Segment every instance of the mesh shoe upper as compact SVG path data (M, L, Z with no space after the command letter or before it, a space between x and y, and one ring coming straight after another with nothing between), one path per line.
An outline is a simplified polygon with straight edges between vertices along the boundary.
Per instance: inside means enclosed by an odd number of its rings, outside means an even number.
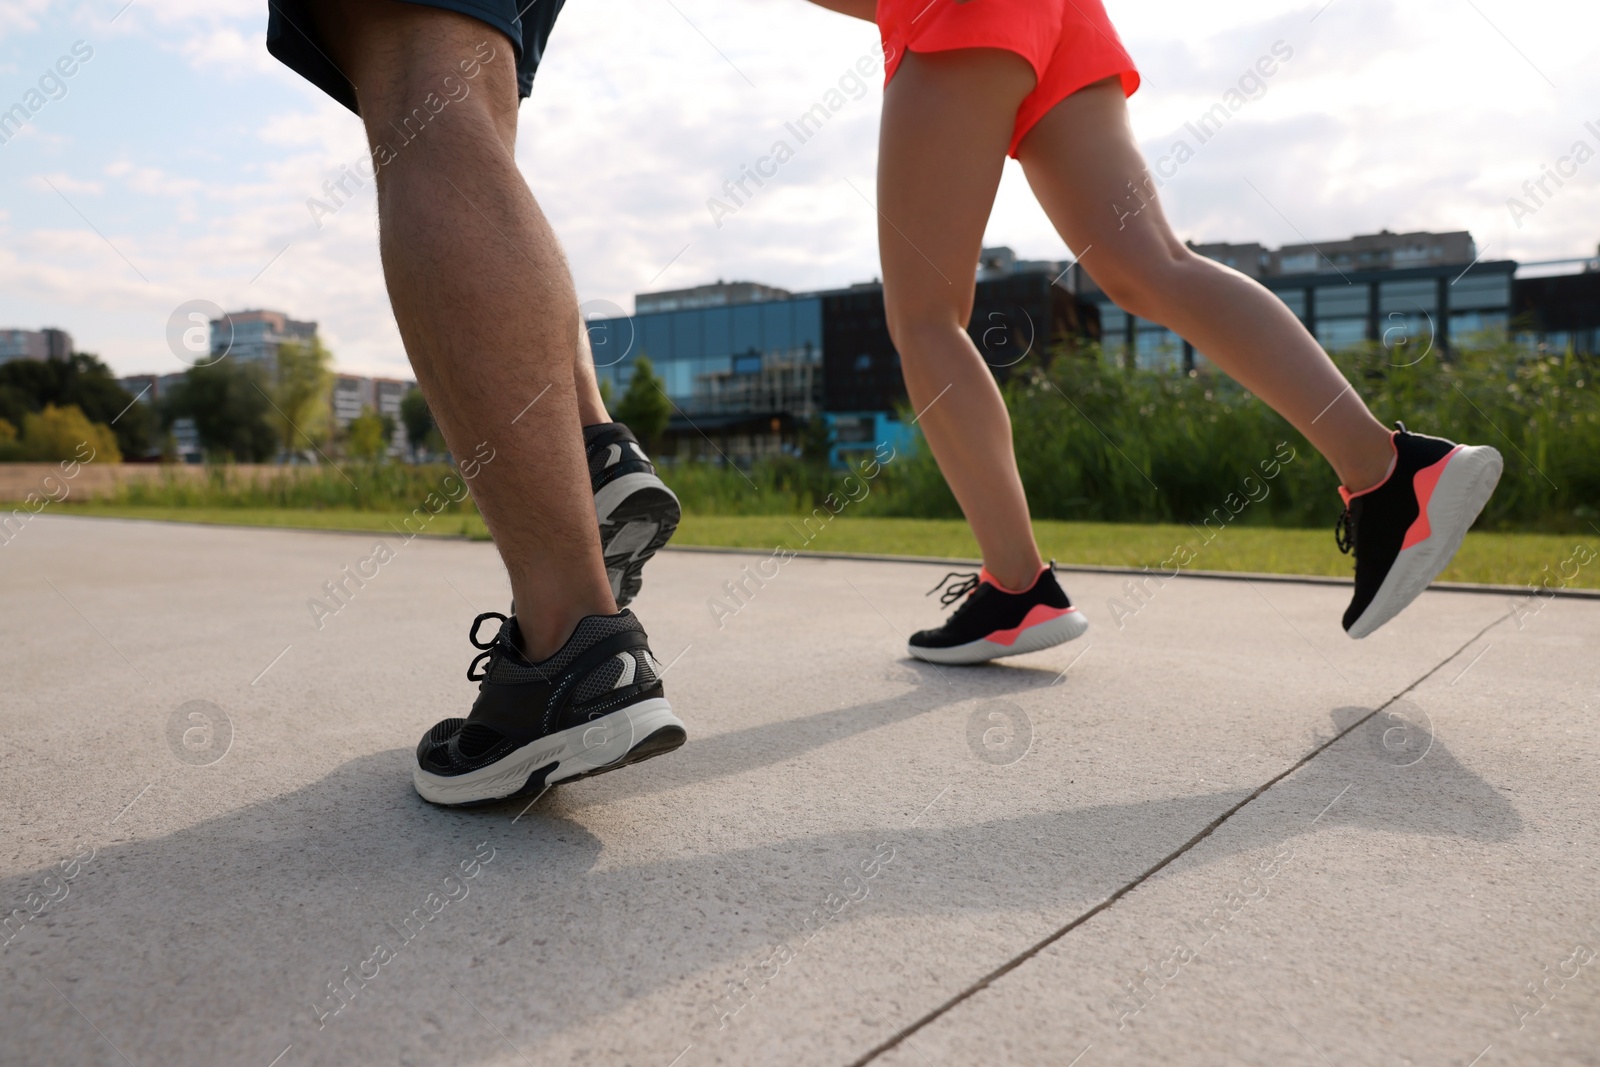
M446 719L424 735L417 749L418 765L437 775L460 775L496 762L514 750L540 738L601 717L627 705L663 695L659 666L649 651L646 635L633 613L624 610L616 615L585 617L559 652L535 664L521 654L517 619L487 612L476 619L471 632L473 643L483 650L469 668L468 678L480 682L479 693L468 719ZM498 619L502 626L492 640L481 643L476 635L484 620Z
M984 573L951 573L929 593L944 591L940 601L947 605L964 596L961 606L940 627L917 632L909 639L912 645L930 648L949 648L984 639L997 631L1010 630L1020 626L1034 607L1041 605L1064 610L1072 606L1070 600L1055 578L1053 568L1044 569L1029 589L1019 593L1008 592L997 585Z
M1344 615L1342 624L1347 631L1370 605L1402 549L1408 531L1422 513L1414 483L1416 473L1435 464L1450 454L1457 446L1446 439L1410 433L1398 422L1392 441L1396 456L1390 475L1377 486L1357 494L1345 494L1346 506L1336 529L1336 540L1342 552L1355 554L1355 588L1353 598Z

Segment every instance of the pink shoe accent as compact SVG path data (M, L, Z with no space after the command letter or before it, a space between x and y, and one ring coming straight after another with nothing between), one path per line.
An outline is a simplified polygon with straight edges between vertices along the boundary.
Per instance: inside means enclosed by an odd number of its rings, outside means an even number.
M986 640L1009 647L1014 644L1018 637L1026 630L1041 623L1047 622L1077 610L1075 607L1060 609L1037 603L1027 614L1021 624L1014 628L994 632L988 635Z
M1414 489L1419 507L1419 515L1408 530L1401 546L1402 552L1427 539L1431 534L1431 527L1428 516L1428 504L1440 478L1451 459L1466 446L1458 444L1451 452L1434 464L1417 471L1413 480Z
M1002 592L1012 595L1020 595L1029 591L1036 585L1040 577L1049 569L1048 565L1042 567L1032 583L1023 589L1017 590L1010 589L1001 584L985 567L980 567L980 582L986 582Z
M1398 461L1398 450L1396 440L1399 432L1391 433L1391 447L1393 454L1389 467L1383 479L1371 486L1358 492L1352 492L1343 486L1339 486L1338 490L1346 506L1356 497L1372 492L1386 484L1396 468Z

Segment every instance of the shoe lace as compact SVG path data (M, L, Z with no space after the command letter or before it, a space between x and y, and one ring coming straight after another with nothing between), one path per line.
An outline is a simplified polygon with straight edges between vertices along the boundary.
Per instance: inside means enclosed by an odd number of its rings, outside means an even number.
M467 677L471 681L481 681L487 676L498 656L503 655L510 637L510 627L512 620L506 615L495 612L486 612L477 616L469 631L469 639L474 646L482 650L469 665ZM486 642L479 639L478 632L484 622L491 619L499 620L500 626L493 638ZM479 665L485 665L483 671L478 672Z
M1342 512L1336 524L1335 531L1336 544L1342 554L1349 554L1355 548L1356 528L1356 518L1347 505Z
M931 590L926 595L941 593L940 602L942 606L947 607L975 591L980 583L980 575L975 572L950 572Z

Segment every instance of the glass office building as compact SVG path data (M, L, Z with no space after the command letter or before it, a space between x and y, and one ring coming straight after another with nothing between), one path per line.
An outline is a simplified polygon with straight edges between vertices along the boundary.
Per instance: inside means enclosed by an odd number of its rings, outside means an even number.
M803 427L821 412L823 393L823 301L817 296L748 300L730 285L729 304L647 311L628 316L589 319L587 329L599 380L608 384L612 398L620 398L629 386L639 357L648 357L673 407L662 454L692 458L747 460L794 450Z
M807 424L820 415L830 424L838 455L853 449L870 452L875 442L901 440L904 430L889 426L907 401L899 361L885 320L881 284L867 283L828 292L792 295L750 282L730 282L665 293L640 294L636 315L591 318L586 326L599 378L618 399L630 385L638 359L647 355L674 408L660 454L739 460L797 450L805 439ZM1000 379L1049 357L1051 346L1065 338L1085 335L1092 312L1054 282L1058 270L1016 269L976 281L973 339Z
M631 379L637 356L648 356L670 399L689 417L747 413L759 405L761 380L765 379L769 388L790 388L807 377L804 368L821 367L823 326L822 299L815 296L712 307L644 313L622 318L590 319L588 330L599 378L610 383L613 396L620 396ZM816 380L820 402L820 374L811 374Z
M799 295L750 282L720 283L638 297L639 313L592 318L587 325L599 377L617 399L627 390L640 356L649 356L674 410L658 455L744 461L798 449L808 438L807 425L820 414L830 423L837 451L864 450L901 432L890 426L907 404L899 358L887 329L880 283ZM1600 349L1600 257L1578 261L1560 277L1520 278L1512 261L1442 262L1476 252L1463 232L1439 255L1392 257L1395 264L1348 270L1292 250L1279 254L1258 246L1206 246L1274 292L1324 347L1334 351L1374 341L1418 354L1513 336L1531 348L1572 347L1582 354ZM1181 371L1207 367L1209 360L1173 332L1117 308L1082 272L1062 270L1059 263L986 262L978 271L970 335L999 380L1033 370L1079 338L1099 337L1107 358L1135 367ZM1400 235L1394 240L1416 242L1418 235Z
M1285 303L1324 348L1334 352L1370 341L1390 346L1431 343L1442 350L1473 341L1483 335L1503 339L1512 321L1515 262L1494 260L1464 267L1460 264L1345 273L1334 271L1261 276L1258 280ZM1091 297L1099 308L1104 350L1109 358L1146 369L1204 368L1208 361L1176 334L1155 323L1129 316L1097 291Z

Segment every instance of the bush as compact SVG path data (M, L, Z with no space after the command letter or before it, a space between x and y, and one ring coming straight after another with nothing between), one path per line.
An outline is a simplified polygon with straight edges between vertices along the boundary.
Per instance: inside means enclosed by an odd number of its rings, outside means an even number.
M122 458L115 435L110 428L102 424L91 422L77 406L58 407L47 404L41 412L26 414L21 439L21 458L31 461L57 461L74 459L83 462L120 463Z
M1308 527L1334 523L1340 510L1336 478L1324 460L1285 420L1223 375L1122 369L1089 354L1084 358L1057 358L1049 368L1015 378L1004 387L1021 474L1035 518L1108 521L1199 522L1274 456L1280 442L1288 442L1295 455L1269 484L1271 494L1239 516L1242 523ZM1497 446L1507 459L1506 473L1481 522L1485 528L1555 531L1585 529L1600 498L1600 392L1594 387L1595 361L1572 355L1533 355L1505 346L1456 351L1449 359L1433 356L1410 366L1398 366L1390 353L1375 346L1336 356L1336 362L1385 425L1402 418L1413 431ZM927 448L920 448L885 469L885 493L876 493L863 509L866 513L949 518L961 515Z

